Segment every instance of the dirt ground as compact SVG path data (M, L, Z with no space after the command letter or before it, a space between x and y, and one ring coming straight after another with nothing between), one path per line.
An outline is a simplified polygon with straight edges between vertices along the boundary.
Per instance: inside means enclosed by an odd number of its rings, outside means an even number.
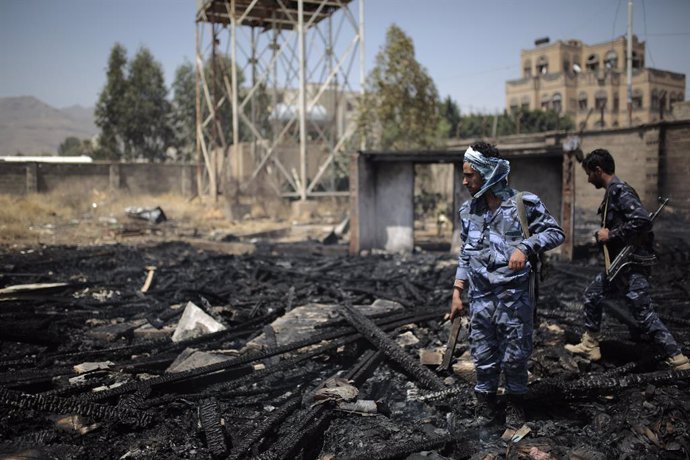
M347 215L347 203L341 200L322 201L310 212L296 212L289 203L264 200L231 205L222 197L216 201L195 197L191 199L173 195L133 196L126 194L108 194L95 191L84 193L74 190L55 193L20 196L0 195L0 248L15 250L54 245L72 245L83 246L119 243L133 245L172 241L182 241L208 249L214 248L226 252L247 250L236 244L213 244L217 242L230 243L239 239L250 241L254 238L270 237L277 241L294 241L322 238ZM161 208L166 220L155 222L145 219L140 213Z

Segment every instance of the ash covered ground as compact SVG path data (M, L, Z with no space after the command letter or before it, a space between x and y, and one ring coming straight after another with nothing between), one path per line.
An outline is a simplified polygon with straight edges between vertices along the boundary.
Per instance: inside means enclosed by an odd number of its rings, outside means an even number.
M147 458L302 458L306 459L385 458L688 458L690 448L690 372L664 370L647 338L638 333L625 306L611 301L605 311L602 361L594 363L568 355L562 345L577 341L581 331L581 292L599 268L584 256L572 264L552 261L541 291L534 353L530 363L530 396L526 408L529 421L524 432L504 441L502 425L481 431L473 427L472 371L463 339L456 348L457 363L450 372L438 371L436 361L448 341L449 323L445 321L456 258L442 253L348 257L342 245L326 246L316 243L258 244L253 254L231 255L178 242L144 245L52 246L26 250L1 250L0 264L0 458L142 459ZM660 263L653 271L653 295L660 315L687 353L690 349L690 298L688 287L690 244L678 235L658 238ZM182 324L197 324L183 331Z

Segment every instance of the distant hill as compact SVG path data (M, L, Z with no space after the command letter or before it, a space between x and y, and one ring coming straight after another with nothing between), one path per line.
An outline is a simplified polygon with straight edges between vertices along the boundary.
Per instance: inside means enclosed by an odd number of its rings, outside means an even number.
M59 146L67 137L74 136L80 139L89 139L99 132L94 123L93 108L84 108L76 105L62 109L57 109L31 96L0 98L0 156L7 155L15 155L20 152L25 155L37 155L49 153L56 153Z

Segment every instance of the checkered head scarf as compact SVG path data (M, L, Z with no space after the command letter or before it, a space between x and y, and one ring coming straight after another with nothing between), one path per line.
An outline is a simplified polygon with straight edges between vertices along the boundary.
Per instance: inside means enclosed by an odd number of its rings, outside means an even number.
M510 172L510 162L504 159L493 157L486 157L480 152L474 150L469 146L464 155L464 161L469 163L471 167L481 175L484 182L481 188L473 197L478 199L489 189L497 196L501 197L506 194L507 186L507 178Z

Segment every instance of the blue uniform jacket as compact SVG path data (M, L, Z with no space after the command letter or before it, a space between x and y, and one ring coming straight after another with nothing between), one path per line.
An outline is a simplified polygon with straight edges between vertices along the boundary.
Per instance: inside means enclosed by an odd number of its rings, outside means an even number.
M463 245L460 252L456 277L469 283L468 296L472 299L483 297L490 293L498 293L497 289L527 288L531 266L528 262L523 270L511 270L508 266L509 258L517 247L528 256L551 249L561 244L564 239L563 231L557 222L550 214L538 196L528 192L522 194L531 237L525 239L522 229L515 200L516 191L510 188L509 197L492 213L483 199L474 199L466 201L459 210Z

